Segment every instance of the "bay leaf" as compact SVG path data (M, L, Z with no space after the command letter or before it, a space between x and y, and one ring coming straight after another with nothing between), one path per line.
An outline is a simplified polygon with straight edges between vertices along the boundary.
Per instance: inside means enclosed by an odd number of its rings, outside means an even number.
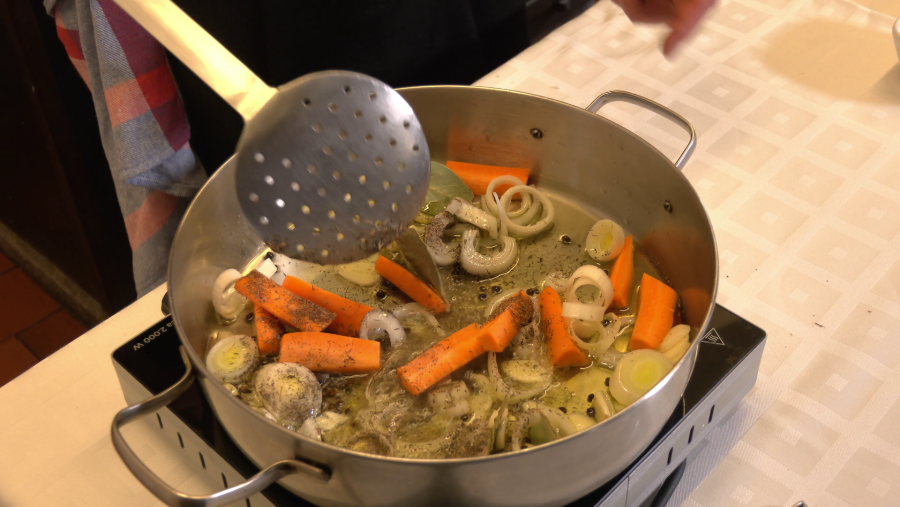
M396 244L404 258L412 267L415 271L418 277L433 288L443 297L443 291L441 278L436 265L430 255L425 244L414 227L408 227L396 240Z
M459 177L449 168L439 163L431 161L431 174L429 186L421 212L428 215L435 215L441 212L454 197L460 197L467 201L473 201L474 195L472 192Z

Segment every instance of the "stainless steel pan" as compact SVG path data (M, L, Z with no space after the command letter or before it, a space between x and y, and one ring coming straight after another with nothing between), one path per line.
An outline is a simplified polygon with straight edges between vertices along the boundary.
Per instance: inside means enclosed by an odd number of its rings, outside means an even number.
M658 264L682 298L686 321L691 327L692 346L668 376L642 399L601 424L553 443L512 453L476 458L445 460L415 460L368 455L310 440L266 420L209 376L203 360L212 313L209 296L214 279L224 269L244 265L265 249L241 214L235 196L233 163L221 166L196 197L176 234L170 258L169 287L173 316L184 347L187 372L179 384L151 400L124 410L115 419L112 433L117 450L138 478L159 498L170 505L223 505L250 495L274 481L307 500L320 505L451 505L518 506L560 505L585 495L622 471L646 449L678 403L694 366L698 345L712 313L717 284L718 258L711 224L696 194L680 170L696 145L694 131L684 119L660 105L626 92L611 92L598 98L587 111L542 97L487 88L440 86L400 90L422 123L433 158L530 167L540 189L623 224ZM167 404L195 378L199 380L221 422L236 443L263 471L251 480L209 497L193 497L179 493L160 481L132 453L117 430L122 424ZM610 100L626 100L662 114L683 126L690 134L690 143L675 164L633 133L593 113Z

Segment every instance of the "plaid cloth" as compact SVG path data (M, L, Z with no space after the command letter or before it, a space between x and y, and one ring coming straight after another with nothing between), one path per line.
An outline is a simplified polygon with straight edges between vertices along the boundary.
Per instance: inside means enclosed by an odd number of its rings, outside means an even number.
M174 233L189 201L206 179L206 174L189 146L190 132L183 106L164 51L161 45L111 0L44 0L44 8L56 19L57 33L72 62L92 93L103 144L112 172L133 255L134 278L139 297L165 281L168 254Z

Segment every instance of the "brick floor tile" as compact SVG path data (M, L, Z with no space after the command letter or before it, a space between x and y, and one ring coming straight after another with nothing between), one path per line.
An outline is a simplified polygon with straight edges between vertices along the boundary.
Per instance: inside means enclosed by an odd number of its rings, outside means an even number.
M41 361L86 332L88 330L64 310L59 310L31 327L17 334L17 338L29 348Z
M25 329L38 322L58 309L60 305L44 291L20 269L16 268L0 276L0 341Z
M0 343L0 386L2 386L33 366L38 363L38 359L20 342L15 337Z

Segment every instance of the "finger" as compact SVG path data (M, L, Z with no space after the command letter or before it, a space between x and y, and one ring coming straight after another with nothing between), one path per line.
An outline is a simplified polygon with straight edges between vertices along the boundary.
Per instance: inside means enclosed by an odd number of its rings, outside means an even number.
M672 31L666 39L664 44L663 51L665 55L669 55L687 36L691 34L705 14L714 4L714 0L697 0L685 4L681 4L676 18L672 20L668 23Z

